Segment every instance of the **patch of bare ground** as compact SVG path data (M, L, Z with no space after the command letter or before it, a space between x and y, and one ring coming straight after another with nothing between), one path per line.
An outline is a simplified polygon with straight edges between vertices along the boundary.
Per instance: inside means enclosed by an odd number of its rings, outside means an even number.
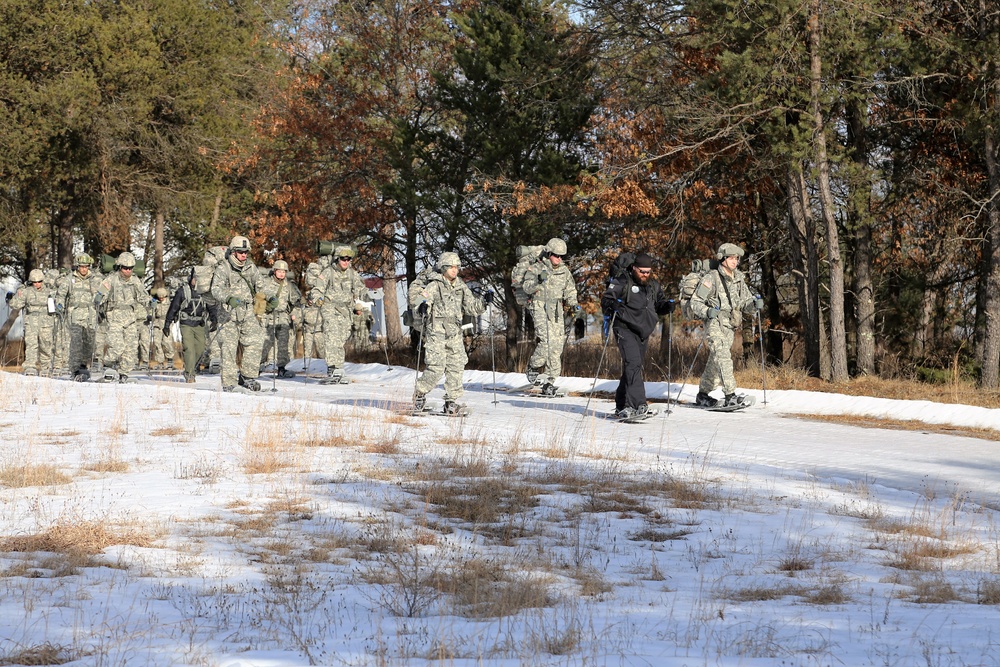
M836 415L796 414L789 417L816 421L868 428L913 431L975 438L993 441L1000 441L1000 430L984 428L964 427L947 424L933 424L917 420L899 420L857 415Z

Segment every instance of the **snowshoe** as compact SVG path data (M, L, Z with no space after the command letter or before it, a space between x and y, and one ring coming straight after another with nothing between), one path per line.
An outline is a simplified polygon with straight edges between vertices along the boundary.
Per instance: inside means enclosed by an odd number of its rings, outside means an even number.
M77 382L86 382L90 380L90 374L88 370L84 368L81 368L74 371L72 379Z
M291 379L295 377L296 373L288 370L284 367L279 367L277 371L276 377L283 379Z
M222 388L223 392L230 393L252 394L253 392L247 388L239 385L232 385L230 386L225 386Z
M637 409L626 406L609 416L621 423L637 423L645 421L656 415L659 411L650 408L645 403Z
M542 369L540 368L533 368L529 367L526 371L526 377L530 385L541 384L540 376Z
M255 392L260 391L261 386L257 379L244 377L241 373L239 379L239 386L240 386L250 391Z
M735 393L726 396L725 400L718 402L715 406L704 408L710 411L721 412L735 412L750 407L755 404L755 398L751 396Z
M112 368L105 368L101 382L116 383L120 381L120 375L116 369Z
M332 371L328 372L327 377L320 380L320 384L325 385L349 384L350 380L343 373L342 369L335 369Z
M413 402L414 404L414 412L423 412L426 407L426 394L415 394Z
M561 390L551 383L545 383L541 388L540 395L546 397L551 397L564 396L566 391Z

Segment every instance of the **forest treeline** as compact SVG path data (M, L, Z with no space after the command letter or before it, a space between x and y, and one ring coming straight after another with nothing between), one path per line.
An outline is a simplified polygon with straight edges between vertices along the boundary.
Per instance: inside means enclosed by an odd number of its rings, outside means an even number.
M31 268L70 267L74 251L111 254L130 248L146 260L154 286L199 260L205 247L240 233L251 238L258 264L284 258L300 273L322 239L354 242L360 249L359 268L385 279L390 340L400 337L393 284L410 279L440 252L456 250L476 277L505 293L509 323L521 320L508 280L518 246L564 237L582 291L594 310L608 265L621 249L643 250L660 259L657 276L671 291L690 265L726 241L746 247L750 280L765 298L765 346L771 363L793 363L837 383L857 374L907 374L934 367L975 376L984 388L997 388L1000 375L1000 4L975 0L696 0L681 3L644 0L454 0L5 0L0 12L0 272L23 278Z

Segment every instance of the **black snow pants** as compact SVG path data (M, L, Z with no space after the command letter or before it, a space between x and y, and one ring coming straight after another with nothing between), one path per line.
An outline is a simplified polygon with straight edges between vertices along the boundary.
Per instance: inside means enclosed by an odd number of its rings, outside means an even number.
M626 406L634 409L646 403L646 397L642 371L643 362L646 351L648 339L642 339L635 333L628 328L616 326L614 332L622 362L622 375L616 393L616 410L620 410Z

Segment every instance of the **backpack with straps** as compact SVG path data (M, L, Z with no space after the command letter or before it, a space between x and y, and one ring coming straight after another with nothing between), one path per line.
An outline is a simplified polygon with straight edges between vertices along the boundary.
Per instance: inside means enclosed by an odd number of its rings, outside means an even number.
M529 267L535 262L542 258L546 245L536 245L526 246L522 245L517 247L517 261L511 272L511 283L516 303L521 306L526 306L530 300L530 296L523 289L523 284L524 278Z
M214 246L207 249L204 255L202 264L193 267L196 283L193 291L200 296L206 296L210 293L212 280L216 268L226 257L226 246Z
M693 261L691 271L682 278L679 285L679 291L678 302L680 306L683 317L687 320L693 320L700 318L690 310L690 302L698 286L706 274L717 269L720 261L712 259L700 259Z

